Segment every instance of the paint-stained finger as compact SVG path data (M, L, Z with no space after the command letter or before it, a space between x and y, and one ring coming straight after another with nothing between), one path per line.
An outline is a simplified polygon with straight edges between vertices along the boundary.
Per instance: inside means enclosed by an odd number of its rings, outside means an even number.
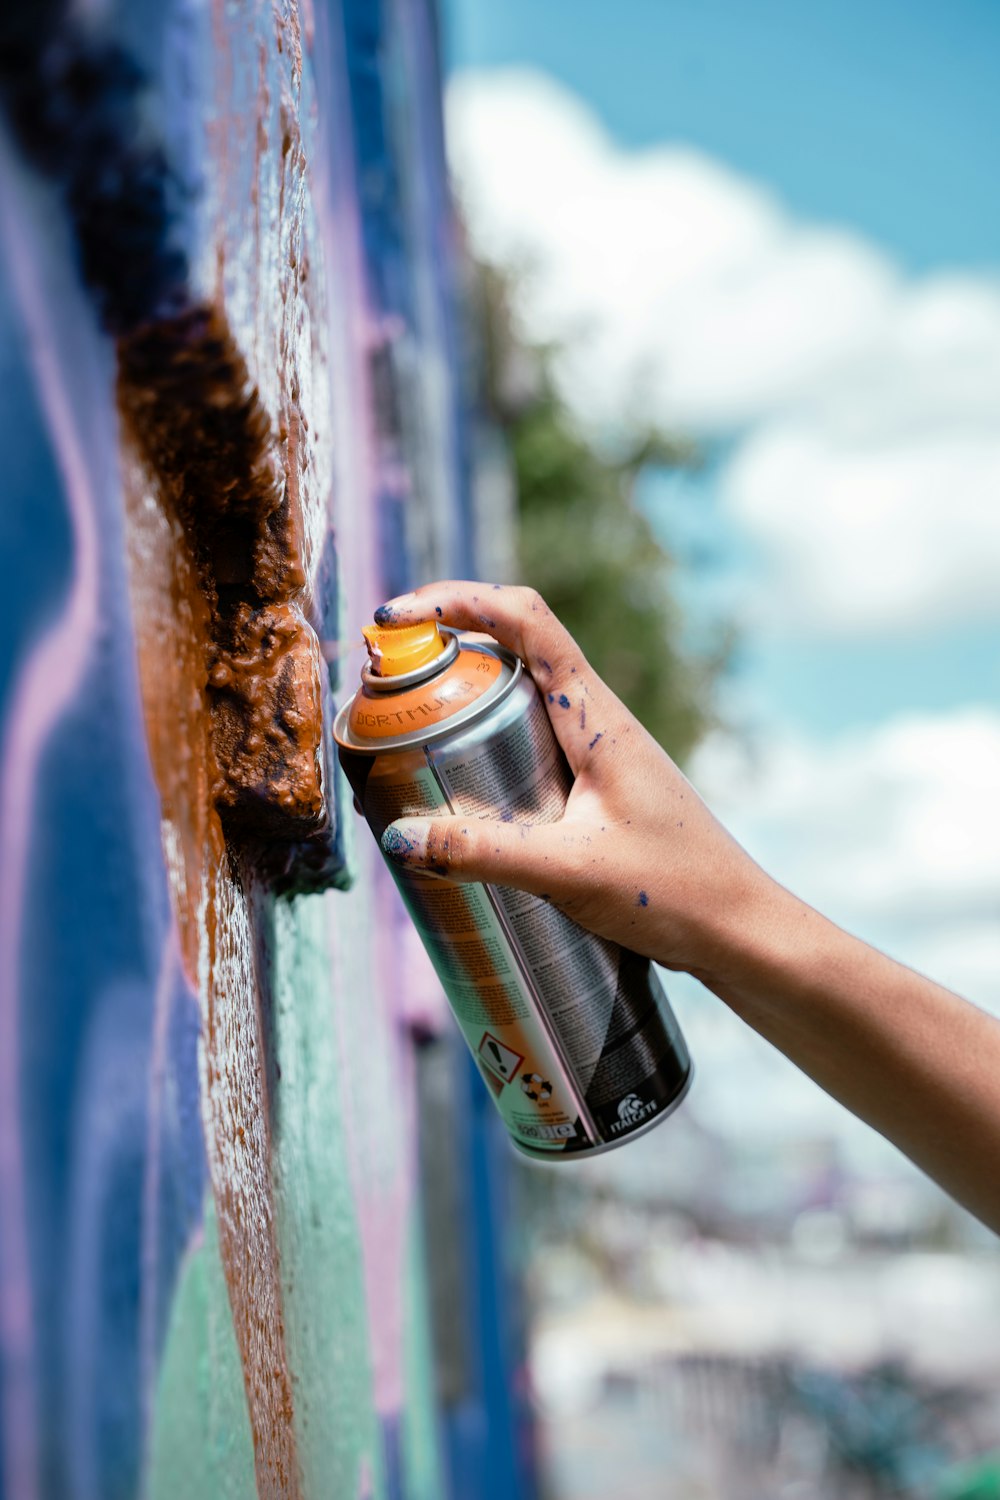
M524 587L449 580L428 585L386 603L374 613L377 624L407 623L418 620L436 620L463 630L488 633L523 659L535 677L561 678L573 664L578 666L584 659L575 641L535 591Z
M381 838L381 848L390 860L404 868L424 871L458 881L504 884L545 896L549 887L558 883L564 862L562 845L552 831L559 825L498 822L460 817L404 818L390 825Z
M610 732L618 726L626 710L589 665L575 640L534 590L528 588L459 581L441 581L390 601L375 612L376 623L387 624L432 620L460 629L488 633L524 660L546 701L552 724L574 772L578 774Z

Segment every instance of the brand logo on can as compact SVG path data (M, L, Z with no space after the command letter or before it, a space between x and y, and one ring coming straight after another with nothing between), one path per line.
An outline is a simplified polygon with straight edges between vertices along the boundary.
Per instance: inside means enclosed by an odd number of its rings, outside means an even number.
M634 1093L630 1093L621 1100L618 1106L618 1119L611 1127L611 1133L616 1134L631 1127L656 1112L657 1106L654 1102L644 1102Z

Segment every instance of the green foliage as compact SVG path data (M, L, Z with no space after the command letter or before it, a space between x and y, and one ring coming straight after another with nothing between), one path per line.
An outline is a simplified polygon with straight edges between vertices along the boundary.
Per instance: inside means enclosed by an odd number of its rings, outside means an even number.
M683 618L670 589L674 563L632 500L636 475L648 466L667 467L696 463L693 447L652 430L640 433L624 457L607 457L581 430L556 389L551 374L553 351L531 344L514 330L508 277L491 266L478 268L488 404L508 439L516 479L521 579L538 590L578 641L592 665L671 754L682 761L712 722L713 683L722 665L721 655L698 657L682 645Z

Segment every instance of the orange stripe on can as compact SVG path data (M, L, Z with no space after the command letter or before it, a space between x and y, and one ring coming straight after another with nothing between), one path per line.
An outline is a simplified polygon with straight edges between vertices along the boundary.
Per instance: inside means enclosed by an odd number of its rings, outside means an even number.
M502 663L497 656L472 649L462 649L452 664L437 676L410 689L388 695L363 687L354 698L348 717L349 730L354 740L381 739L411 733L444 720L473 703L495 683L502 671Z

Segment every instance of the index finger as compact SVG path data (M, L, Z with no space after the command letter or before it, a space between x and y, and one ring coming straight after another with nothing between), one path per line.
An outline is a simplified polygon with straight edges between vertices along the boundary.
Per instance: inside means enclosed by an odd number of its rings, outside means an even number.
M487 632L523 660L544 697L557 736L575 774L598 748L611 718L621 708L616 698L593 671L574 639L533 588L451 580L428 585L383 604L374 614L377 625L406 624L429 620L472 632Z

